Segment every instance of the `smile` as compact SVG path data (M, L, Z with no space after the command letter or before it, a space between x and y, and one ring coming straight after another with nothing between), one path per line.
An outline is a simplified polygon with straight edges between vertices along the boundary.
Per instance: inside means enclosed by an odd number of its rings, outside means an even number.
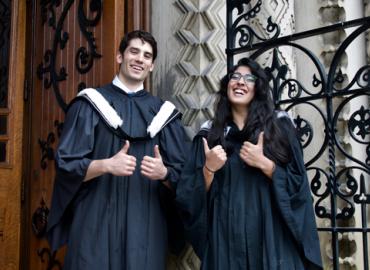
M233 89L233 91L234 95L239 96L243 96L243 95L248 93L248 90L244 89L237 88Z
M132 68L137 71L142 71L145 69L143 67L135 65L131 65L131 69Z

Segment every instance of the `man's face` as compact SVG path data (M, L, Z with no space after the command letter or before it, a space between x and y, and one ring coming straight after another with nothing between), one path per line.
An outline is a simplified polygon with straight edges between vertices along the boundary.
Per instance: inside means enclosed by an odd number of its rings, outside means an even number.
M121 80L129 86L134 85L141 84L152 70L154 66L153 61L153 51L151 46L149 43L145 42L138 38L130 40L128 47L124 50L123 56L120 52L117 56L117 62L120 66L119 76Z

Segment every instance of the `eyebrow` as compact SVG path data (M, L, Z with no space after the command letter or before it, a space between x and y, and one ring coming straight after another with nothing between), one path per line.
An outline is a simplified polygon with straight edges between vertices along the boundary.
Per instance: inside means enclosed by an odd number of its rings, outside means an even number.
M243 73L238 72L234 72L231 74L238 74L242 76L250 76L257 77L257 76L251 73L241 74Z
M130 46L126 49L131 50L132 50L132 49L136 51L142 51L139 47L131 46ZM146 55L150 55L152 58L153 54L153 53L149 51L144 51L145 56Z

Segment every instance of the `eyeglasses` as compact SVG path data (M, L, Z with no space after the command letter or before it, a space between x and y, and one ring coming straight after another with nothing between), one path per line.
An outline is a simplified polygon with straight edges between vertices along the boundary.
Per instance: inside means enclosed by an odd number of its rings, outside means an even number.
M237 73L233 73L229 74L229 78L230 80L239 81L242 77L245 83L254 84L256 82L257 78L257 77L251 74L247 74L243 75L239 73L235 72Z

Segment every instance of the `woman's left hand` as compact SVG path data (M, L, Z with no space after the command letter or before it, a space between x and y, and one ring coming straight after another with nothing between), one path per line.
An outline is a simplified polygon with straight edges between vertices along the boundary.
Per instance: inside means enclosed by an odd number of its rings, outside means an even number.
M240 156L243 161L250 166L259 168L259 165L261 162L265 157L263 153L263 133L262 131L259 135L257 144L254 144L250 142L246 141L243 144L240 151Z
M252 167L255 167L261 169L270 179L275 168L275 166L274 162L266 157L263 152L263 138L264 134L262 131L259 135L257 144L254 144L250 142L246 141L243 144L240 151L240 158L247 164Z

